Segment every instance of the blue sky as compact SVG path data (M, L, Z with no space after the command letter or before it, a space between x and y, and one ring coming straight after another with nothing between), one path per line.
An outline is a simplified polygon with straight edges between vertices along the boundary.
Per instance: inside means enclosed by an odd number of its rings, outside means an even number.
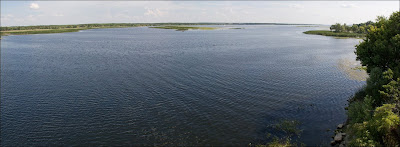
M393 12L399 10L399 1L202 1L115 1L117 2L109 1L1 1L1 26L43 25L97 23L134 23L173 22L249 22L282 23L332 24L337 22L351 24L365 22L369 20L375 20L376 16L380 15L388 16Z

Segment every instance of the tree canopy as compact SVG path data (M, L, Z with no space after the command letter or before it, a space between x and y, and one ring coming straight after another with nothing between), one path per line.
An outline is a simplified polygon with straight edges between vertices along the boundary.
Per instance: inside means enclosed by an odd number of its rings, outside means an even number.
M385 71L390 68L394 69L396 77L398 77L398 72L400 68L400 12L396 12L391 15L389 19L382 17L378 17L375 26L371 26L367 35L363 42L356 46L356 51L357 59L360 60L362 65L367 67L368 74L372 69L376 67L380 68Z

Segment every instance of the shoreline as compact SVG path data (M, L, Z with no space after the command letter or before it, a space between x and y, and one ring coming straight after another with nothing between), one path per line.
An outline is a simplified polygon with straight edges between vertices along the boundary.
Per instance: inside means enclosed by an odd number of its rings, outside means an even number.
M355 38L360 38L358 39L364 38L366 34L353 33L343 32L338 33L327 30L312 30L303 32L305 34L315 35L330 36L334 37L338 39Z
M0 36L17 35L41 34L61 33L70 32L77 32L81 30L95 29L108 28L118 28L139 27L162 28L167 29L166 27L174 26L168 29L185 30L191 29L204 30L212 30L217 27L199 27L195 25L215 25L219 26L232 25L294 25L298 26L311 25L315 24L306 24L272 23L106 23L104 24L85 24L63 25L48 25L26 26L18 26L0 27Z
M0 36L18 35L23 35L40 34L46 34L63 33L74 32L78 32L82 30L99 29L116 28L130 28L128 27L90 27L86 28L71 28L53 29L41 29L23 30L18 30L6 31L2 31L0 32ZM132 27L134 27L133 25ZM139 27L138 25L137 27Z

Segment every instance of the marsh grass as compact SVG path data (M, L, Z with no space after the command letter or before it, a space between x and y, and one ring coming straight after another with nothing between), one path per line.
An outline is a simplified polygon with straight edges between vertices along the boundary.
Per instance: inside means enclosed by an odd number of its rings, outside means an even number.
M1 36L12 35L19 35L36 34L41 34L58 33L73 32L77 32L81 30L85 30L89 28L72 28L70 29L45 29L29 30L19 30L7 31L3 31L1 32Z
M366 67L362 66L359 62L355 61L353 60L355 59L344 58L343 59L339 59L337 63L337 67L346 74L347 77L352 80L362 81L366 81L366 80L368 77L368 75L366 71Z
M365 37L365 34L356 33L344 32L340 32L338 33L327 30L310 30L312 31L307 31L302 33L308 34L321 35L326 36L343 37L357 38L361 38Z

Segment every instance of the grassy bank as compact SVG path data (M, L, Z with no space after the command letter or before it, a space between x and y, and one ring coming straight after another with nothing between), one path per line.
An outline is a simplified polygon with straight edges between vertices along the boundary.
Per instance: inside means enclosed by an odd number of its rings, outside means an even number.
M1 32L1 36L12 35L19 35L36 34L42 34L57 33L74 32L78 32L78 31L87 29L89 28L75 28L71 29L43 29L27 30L19 30L7 31L3 31Z
M183 26L158 26L154 27L150 27L150 28L165 29L174 29L178 31L196 30L214 30L219 28L215 27L199 27Z
M356 33L344 32L338 32L338 33L327 30L310 30L312 31L307 31L302 33L308 34L321 35L326 36L343 37L357 38L361 38L365 37L365 34Z

